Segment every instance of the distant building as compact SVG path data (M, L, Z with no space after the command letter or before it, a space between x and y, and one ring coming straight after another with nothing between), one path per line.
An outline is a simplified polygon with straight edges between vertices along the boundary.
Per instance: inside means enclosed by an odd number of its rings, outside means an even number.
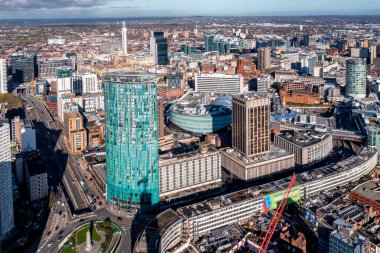
M125 20L123 23L122 31L121 29L122 39L122 49L124 54L126 55L128 52L128 45L127 34L127 30Z
M0 123L0 176L1 179L0 182L0 240L9 235L10 231L14 228L14 213L13 204L12 181L11 151L10 140L10 129L9 125L8 120L1 120Z
M159 178L158 155L158 108L156 76L148 74L140 74L110 73L105 76L104 100L105 104L105 129L107 187L107 200L112 203L118 206L130 209L135 208L143 208L159 203Z
M226 94L237 94L242 92L243 90L244 79L243 76L239 75L212 74L199 74L201 75L195 74L195 91L200 92L212 92Z
M11 138L13 145L15 145L21 148L21 141L22 143L21 134L21 127L22 129L20 118L19 116L15 116L11 121Z
M73 78L73 82L72 80L73 85L72 92L73 92L77 95L80 95L97 93L101 92L101 90L98 85L98 83L97 74L93 73L86 73L82 74L74 74L72 78Z
M259 71L263 72L271 67L271 52L269 47L264 47L266 48L260 48L257 50L258 58L258 64L257 66Z
M87 134L86 130L83 126L83 118L81 114L77 111L72 111L74 112L70 112L64 113L64 135L69 145L70 152L74 153L81 152L86 149L87 145Z
M30 159L26 159L25 162L25 170L26 182L28 187L30 200L31 201L39 200L43 198L48 197L48 178L46 169L43 166L42 161L38 160L40 161Z
M362 205L366 206L368 205L372 207L374 211L380 212L380 194L379 196L378 192L380 189L380 185L378 182L374 181L369 181L355 187L349 194L349 197L351 200L356 202Z
M12 55L10 60L10 64L12 69L12 73L13 79L14 81L22 83L23 82L30 82L37 76L36 65L36 56L26 55Z
M270 87L271 83L271 75L267 74L268 75L263 75L254 78L249 81L249 91L253 91L260 92L264 93L267 92Z
M356 59L352 60L347 60L346 67L346 96L356 98L354 99L359 99L367 97L366 96L366 77L367 73L366 68L366 63L365 59Z
M204 38L205 48L205 52L210 52L214 51L214 35L205 35Z
M154 59L155 64L160 65L168 65L169 63L168 50L168 45L167 38L164 37L164 33L162 32L153 32L152 30L151 34L150 43L150 52Z
M73 69L74 69L73 62L68 58L49 58L45 59L42 59L38 61L38 77L41 79L54 79L58 77L58 69L64 67L69 67Z
M48 41L48 45L65 45L66 41L65 39L59 38L49 38Z
M0 59L0 94L8 93L7 78L7 68L6 59Z
M61 93L70 92L72 91L73 83L73 78L72 80L73 73L71 72L73 72L71 67L60 67L62 68L57 68L57 86L56 90L57 94Z
M182 74L178 74L176 75L167 75L165 78L167 87L171 87L183 89L184 87L184 76Z
M246 94L233 96L232 103L232 147L242 153L246 157L250 157L268 152L270 148L270 130L269 126L270 122L270 98L262 97L254 93L248 93Z

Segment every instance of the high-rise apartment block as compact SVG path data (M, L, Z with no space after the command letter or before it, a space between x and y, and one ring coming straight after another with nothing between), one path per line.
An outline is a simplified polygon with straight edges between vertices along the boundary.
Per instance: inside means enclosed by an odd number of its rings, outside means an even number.
M105 77L105 85L104 89L105 99L105 137L106 151L107 195L108 201L124 208L137 208L157 204L159 201L159 176L158 153L158 112L157 89L156 79L154 75L117 73L108 73Z
M264 47L266 48L259 48L257 52L258 56L258 66L257 66L259 71L263 71L262 72L271 67L271 57L270 59L271 52L269 47Z
M167 38L164 37L164 33L162 32L151 32L150 45L150 52L154 59L154 63L158 65L168 65L169 63L168 50L168 45Z
M233 96L232 115L232 147L247 157L251 157L257 155L264 154L268 152L270 148L270 130L269 126L270 122L270 98L265 97L261 97L253 93L247 93Z
M64 133L67 143L68 141L70 152L75 153L80 152L86 149L87 145L87 134L86 130L83 125L83 118L81 114L77 111L72 111L74 112L68 112L64 113Z
M7 83L7 68L6 59L0 59L0 94L3 94L8 92Z
M73 85L72 92L73 92L77 95L89 94L101 92L101 90L98 85L98 81L97 74L93 73L86 73L82 74L74 74L73 77Z
M122 37L122 49L124 54L127 54L128 53L127 38L127 30L125 20L123 23L122 31L121 29Z
M352 60L347 60L346 67L346 96L351 97L358 99L365 98L366 96L366 60L364 59L350 59Z
M8 120L1 120L0 123L0 179L1 177L0 184L0 241L9 234L9 232L13 229L14 225L13 195L12 188L12 177L11 156L10 133L10 129L9 125Z

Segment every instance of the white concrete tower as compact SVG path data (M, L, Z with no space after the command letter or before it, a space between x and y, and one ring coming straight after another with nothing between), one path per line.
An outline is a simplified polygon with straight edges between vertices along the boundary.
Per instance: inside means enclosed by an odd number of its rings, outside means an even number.
M127 22L123 21L122 34L122 45L123 53L126 54L127 54L127 48L128 50L127 43L127 32L126 23Z
M6 59L0 59L0 94L7 93L7 74Z

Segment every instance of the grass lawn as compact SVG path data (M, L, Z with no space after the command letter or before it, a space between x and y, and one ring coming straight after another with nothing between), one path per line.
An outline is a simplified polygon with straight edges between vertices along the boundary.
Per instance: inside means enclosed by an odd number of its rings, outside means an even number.
M72 248L64 248L61 253L76 253L76 251Z
M80 245L86 241L86 234L89 229L89 225L87 225L76 233L76 245ZM100 241L101 237L99 235L96 231L95 226L93 228L92 235L92 237L91 235L93 241Z

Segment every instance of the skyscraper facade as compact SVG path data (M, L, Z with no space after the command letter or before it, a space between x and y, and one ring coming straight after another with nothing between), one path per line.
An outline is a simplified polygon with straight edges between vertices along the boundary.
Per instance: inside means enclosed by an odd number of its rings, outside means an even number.
M267 153L270 149L270 98L260 96L254 93L247 93L233 96L232 111L232 147L247 157L250 157Z
M108 73L105 78L104 96L105 110L105 132L107 180L107 200L121 207L130 208L155 204L159 202L159 177L158 154L158 115L157 86L154 75L115 73Z
M128 48L127 45L127 30L125 20L123 23L122 32L121 30L122 34L122 49L124 54L127 54L128 53L127 48Z
M271 67L270 50L270 48L266 47L264 48L259 48L257 52L258 54L258 70L262 72Z
M205 35L204 37L205 47L205 51L208 52L214 51L214 35Z
M10 64L12 68L12 73L13 79L17 82L30 82L34 79L33 78L37 77L37 73L36 56L22 55L12 55L11 59L10 60Z
M346 96L356 98L354 99L359 99L367 97L366 96L366 60L364 59L350 59L352 60L347 60L346 65Z
M8 92L7 85L7 72L6 59L0 59L0 94L3 94Z
M1 120L0 123L0 178L1 176L0 185L0 241L6 236L7 236L14 226L13 196L12 187L11 149L10 140L10 128L8 120Z
M169 63L168 50L168 45L167 38L164 37L164 33L162 32L151 32L150 45L150 52L154 59L155 64L162 65L168 65Z

